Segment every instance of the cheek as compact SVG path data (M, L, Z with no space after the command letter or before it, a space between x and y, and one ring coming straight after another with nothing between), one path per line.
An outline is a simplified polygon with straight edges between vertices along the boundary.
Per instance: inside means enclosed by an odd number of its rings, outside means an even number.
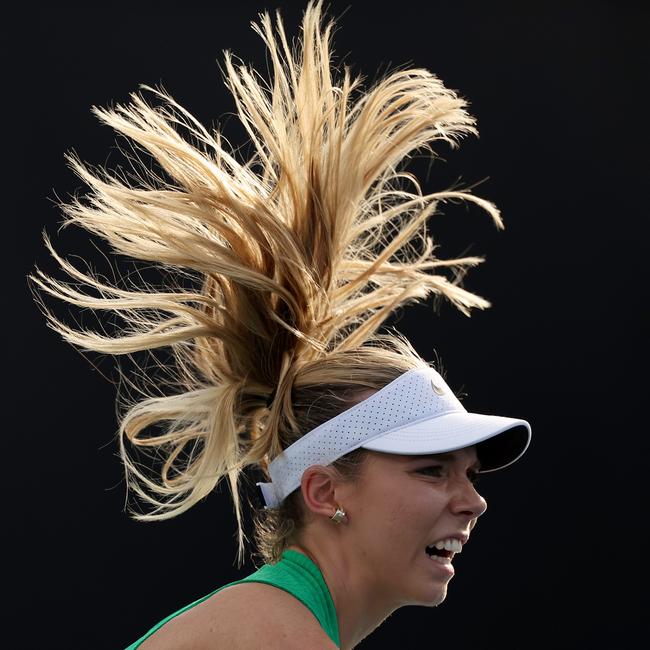
M435 523L436 508L433 507L431 500L426 498L421 491L412 494L410 498L402 498L394 513L396 528L401 529L402 538L417 539L421 541L423 534L426 538L430 533L432 527Z
M364 519L363 524L366 549L374 555L389 555L395 559L400 557L404 558L410 555L409 550L415 549L421 541L429 534L432 525L431 510L424 499L415 495L406 495L397 491L384 491L376 495L371 506L364 510Z
M402 491L398 498L394 498L386 501L386 520L388 525L385 531L386 539L390 539L393 543L401 545L405 550L410 549L417 553L429 539L439 526L445 512L445 497L428 485L420 485L408 491Z
M366 557L384 554L392 549L395 539L399 537L399 532L404 528L403 501L393 491L386 489L378 489L366 493L363 497L355 501L355 535L360 553Z

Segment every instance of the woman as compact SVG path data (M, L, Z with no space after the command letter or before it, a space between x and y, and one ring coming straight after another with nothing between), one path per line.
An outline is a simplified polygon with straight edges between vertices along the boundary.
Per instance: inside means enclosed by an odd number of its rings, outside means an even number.
M411 153L442 139L454 147L461 136L477 132L463 100L425 69L398 70L362 93L346 67L340 79L331 65L329 47L332 23L321 26L321 0L305 9L300 49L291 51L278 14L275 32L268 14L254 28L265 41L274 72L269 88L226 51L226 80L256 152L244 165L165 92L147 87L166 104L155 109L134 93L130 105L93 111L103 121L153 155L165 177L142 165L137 187L102 170L96 173L70 154L70 165L91 189L90 199L61 206L68 220L104 237L117 252L178 273L179 281L162 288L113 286L65 261L45 243L75 284L62 283L38 271L30 278L42 291L81 307L116 311L127 325L113 336L71 329L42 306L51 324L66 340L85 349L118 355L167 347L174 354L164 395L161 376L152 377L148 398L130 401L120 423L119 442L128 484L152 511L133 517L142 520L169 519L193 507L227 476L237 516L240 566L245 552L239 485L246 469L262 472L259 485L266 507L255 514L255 543L264 565L250 576L220 588L164 619L128 648L353 648L395 610L407 604L438 605L445 597L454 554L461 551L486 504L473 485L477 474L502 468L520 458L529 443L530 427L524 420L468 413L441 377L401 335L378 330L396 307L432 295L447 298L464 313L490 303L458 286L462 273L482 258L436 259L425 222L441 201L457 199L475 202L502 227L497 207L464 191L450 190L423 195L416 180L397 168ZM147 472L133 450L151 454L152 468ZM79 283L89 286L95 294L79 291Z

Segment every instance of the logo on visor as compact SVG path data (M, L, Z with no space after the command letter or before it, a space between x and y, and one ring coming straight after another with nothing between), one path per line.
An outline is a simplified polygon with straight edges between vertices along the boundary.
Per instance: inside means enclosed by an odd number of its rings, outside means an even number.
M445 392L444 388L441 387L436 385L432 379L431 381L431 385L434 392L438 395L442 396Z

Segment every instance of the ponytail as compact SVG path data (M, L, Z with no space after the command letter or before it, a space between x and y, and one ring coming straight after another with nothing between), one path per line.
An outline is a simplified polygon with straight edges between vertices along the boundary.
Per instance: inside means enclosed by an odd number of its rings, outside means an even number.
M30 276L38 303L53 329L75 347L116 356L165 348L172 353L167 384L141 370L151 387L145 397L127 401L119 428L119 448L129 488L150 511L131 513L139 521L167 519L187 511L227 477L237 517L240 565L245 554L239 481L247 466L264 472L270 461L302 434L354 404L363 389L378 389L407 370L426 363L397 335L378 332L385 320L397 307L433 296L444 297L465 314L490 303L459 286L464 271L482 261L479 257L438 260L426 228L429 217L446 201L464 200L478 205L501 227L499 212L493 204L466 191L445 190L423 195L416 180L398 168L413 152L426 148L434 158L432 143L442 140L454 148L462 137L477 132L464 100L424 68L394 71L364 92L346 65L341 74L331 66L329 43L333 22L321 25L322 0L307 5L299 48L291 50L278 13L275 30L267 12L254 27L267 46L274 76L268 84L225 51L226 81L255 151L250 160L240 163L217 131L211 133L162 89L140 86L163 104L151 106L140 93L131 93L129 104L91 110L101 121L151 155L164 173L164 179L141 162L136 185L104 169L92 169L73 154L66 155L69 165L90 190L86 200L75 198L62 206L66 225L75 224L104 239L114 252L177 276L163 287L114 285L60 257L45 234L45 245L72 281L65 283L37 270ZM71 327L58 319L43 304L42 293L82 308L117 313L125 324L114 336ZM258 528L264 559L274 560L300 524L287 522L281 534L271 535ZM150 452L152 465L162 459L160 470L146 470L132 456L133 451Z

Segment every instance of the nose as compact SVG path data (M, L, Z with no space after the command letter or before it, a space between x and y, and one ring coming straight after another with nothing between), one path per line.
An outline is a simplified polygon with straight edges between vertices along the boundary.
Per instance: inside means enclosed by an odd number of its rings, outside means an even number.
M455 490L451 500L451 507L453 512L459 514L469 514L474 520L482 515L487 509L487 502L476 489L472 482L468 478L457 481Z

